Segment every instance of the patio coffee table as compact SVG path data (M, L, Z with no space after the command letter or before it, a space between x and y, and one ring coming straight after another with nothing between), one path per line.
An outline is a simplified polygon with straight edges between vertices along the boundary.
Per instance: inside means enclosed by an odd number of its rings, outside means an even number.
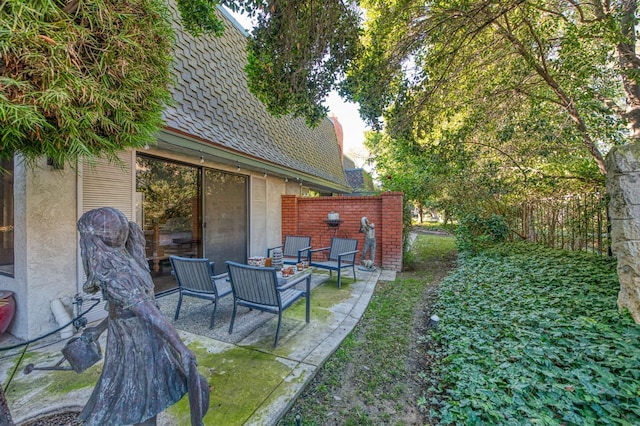
M277 271L278 286L282 286L289 283L294 282L292 281L302 282L303 279L306 278L310 279L312 272L311 268L296 271L293 275L288 275L290 276L283 277L281 271Z

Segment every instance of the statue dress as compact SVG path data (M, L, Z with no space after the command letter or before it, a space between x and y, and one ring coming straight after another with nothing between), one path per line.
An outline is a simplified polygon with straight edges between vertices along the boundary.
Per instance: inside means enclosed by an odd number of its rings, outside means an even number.
M131 308L145 303L151 305L153 298L153 286L150 293L143 291L143 287L130 274L119 272L107 284L102 292L109 304L108 332L103 372L80 416L85 425L122 425L138 423L159 413L182 398L187 390L187 377L181 369L180 355L174 348L140 317L133 312Z
M155 303L153 282L144 255L144 235L136 224L128 221L119 210L108 208L100 208L85 213L78 222L82 259L88 278L84 286L87 292L101 291L108 308L108 318L96 327L88 327L83 333L95 338L107 328L108 332L102 372L90 398L79 416L85 426L110 425L155 424L156 415L182 398L188 390L192 425L202 425L202 418L208 409L209 391L206 379L198 374L195 356L182 341L174 327L162 314Z

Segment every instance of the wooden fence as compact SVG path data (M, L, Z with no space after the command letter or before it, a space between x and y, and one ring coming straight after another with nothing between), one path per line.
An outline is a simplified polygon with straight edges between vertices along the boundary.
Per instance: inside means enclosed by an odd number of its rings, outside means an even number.
M530 201L516 207L505 215L514 239L522 239L543 244L547 246L572 250L583 250L611 256L608 218L607 213L608 199L606 195L598 193L592 193L553 198L541 199Z

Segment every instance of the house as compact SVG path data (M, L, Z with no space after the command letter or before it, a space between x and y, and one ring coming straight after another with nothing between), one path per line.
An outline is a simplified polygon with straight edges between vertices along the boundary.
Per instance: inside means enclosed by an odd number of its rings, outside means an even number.
M354 163L353 160L346 156L343 157L343 166L346 178L348 183L352 189L352 195L372 195L377 193L371 174L362 168L357 168Z
M37 169L27 169L19 158L2 165L14 173L2 175L0 189L0 289L13 290L17 304L16 316L9 330L16 338L31 339L55 329L65 318L55 318L50 308L51 301L60 300L70 316L81 308L74 296L83 292L84 272L79 257L76 223L81 214L96 207L110 206L120 209L145 231L148 259L157 292L170 291L175 285L168 263L168 255L203 256L216 262L216 273L221 272L226 259L244 262L250 256L266 254L266 248L281 242L281 196L286 195L332 195L352 192L341 163L341 150L333 123L327 118L312 130L299 118L273 118L248 90L244 73L246 33L228 13L220 11L227 27L223 37L194 38L177 28L174 69L177 82L173 90L174 105L165 110L165 127L157 134L157 144L139 151L131 150L120 154L120 165L104 161L59 169L43 160Z

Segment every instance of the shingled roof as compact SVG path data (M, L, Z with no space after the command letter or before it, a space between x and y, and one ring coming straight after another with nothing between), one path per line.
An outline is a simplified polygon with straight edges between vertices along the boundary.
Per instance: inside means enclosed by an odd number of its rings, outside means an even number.
M165 112L166 131L193 136L206 147L221 149L248 158L285 171L291 176L312 177L323 186L336 192L349 192L349 187L343 170L338 143L332 122L327 117L314 129L309 128L303 119L290 117L276 118L270 115L262 103L249 91L244 70L246 63L246 33L228 13L218 10L225 24L225 33L220 37L204 36L197 39L185 32L176 19L176 42L174 54L174 71L176 82L173 92L175 105L168 107ZM174 2L170 0L169 5L175 16L179 16Z
M367 195L374 194L376 191L371 175L361 168L355 168L351 169L345 169L346 177L348 182L353 189L353 195Z

